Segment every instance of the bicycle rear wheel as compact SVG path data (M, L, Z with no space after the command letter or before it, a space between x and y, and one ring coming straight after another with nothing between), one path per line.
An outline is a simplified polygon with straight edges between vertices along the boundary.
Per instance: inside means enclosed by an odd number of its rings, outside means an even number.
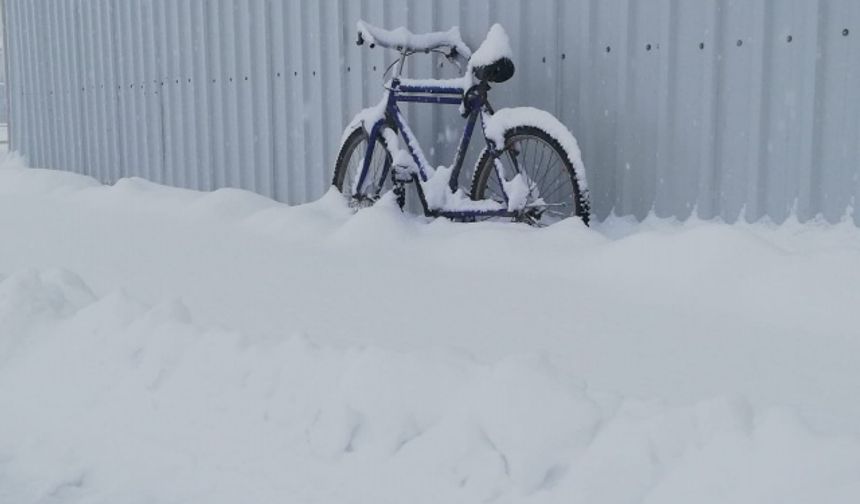
M368 135L362 126L354 130L347 138L341 147L334 170L332 185L336 188L350 200L362 200L367 199L371 202L376 200L383 193L391 188L390 174L391 166L391 158L381 135L377 137L377 143L373 151L364 185L364 194L353 194L355 183L360 174L367 148ZM386 180L381 180L383 176Z
M556 139L540 128L533 126L517 126L506 130L504 150L499 159L503 164L505 172L509 177L519 173L523 174L528 181L535 198L544 199L545 209L540 217L539 224L549 224L565 218L576 216L588 224L590 216L587 198L577 178L572 161L569 156ZM489 199L504 202L505 198L503 188L495 169L495 157L489 149L484 149L477 163L473 176L470 194L474 200Z

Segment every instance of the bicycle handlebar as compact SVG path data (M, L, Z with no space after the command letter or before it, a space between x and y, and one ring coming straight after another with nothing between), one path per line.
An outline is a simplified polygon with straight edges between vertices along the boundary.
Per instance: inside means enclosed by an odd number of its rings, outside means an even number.
M357 35L356 44L360 46L367 42L370 48L374 48L377 44L385 47L394 49L406 55L421 52L428 53L432 51L444 54L448 59L453 60L460 58L467 60L472 55L470 50L461 39L459 29L455 27L446 32L433 32L421 34L415 34L402 27L395 30L387 30L373 26L361 20L357 22Z
M451 46L447 52L436 49L425 49L422 51L415 50L407 51L407 55L419 52L429 53L430 52L438 52L445 56L449 61L455 62L460 57L460 53L455 46ZM360 32L357 35L356 45L360 46L364 45L365 41ZM371 49L375 48L377 43L372 42L367 45ZM395 47L396 50L403 51L402 47Z

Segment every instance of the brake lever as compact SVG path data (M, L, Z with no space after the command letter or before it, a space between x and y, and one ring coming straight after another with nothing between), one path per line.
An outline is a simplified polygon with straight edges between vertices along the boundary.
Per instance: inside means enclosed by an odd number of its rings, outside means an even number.
M463 71L462 65L460 61L460 55L456 47L451 46L449 53L445 55L448 60L456 65L459 71Z

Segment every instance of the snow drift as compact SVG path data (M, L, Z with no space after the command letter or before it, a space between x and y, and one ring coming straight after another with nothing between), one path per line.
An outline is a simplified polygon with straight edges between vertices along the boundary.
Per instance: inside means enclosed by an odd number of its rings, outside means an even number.
M4 502L480 502L852 502L860 493L860 442L856 439L815 435L789 410L755 408L739 397L722 397L678 407L594 391L537 355L514 356L487 365L455 352L399 352L373 348L335 348L316 346L300 336L249 345L238 333L193 326L186 308L176 300L149 307L117 292L97 298L79 277L67 272L30 270L13 274L0 281L0 332L5 338L0 360L0 468L0 496Z
M726 226L718 223L610 222L593 231L572 220L541 230L506 224L460 225L405 216L385 204L353 215L332 194L313 205L290 208L242 191L224 190L209 194L165 188L134 179L106 188L85 177L23 168L15 158L0 168L0 502L295 502L762 503L850 503L860 499L858 321L853 294L860 283L860 237L853 225Z

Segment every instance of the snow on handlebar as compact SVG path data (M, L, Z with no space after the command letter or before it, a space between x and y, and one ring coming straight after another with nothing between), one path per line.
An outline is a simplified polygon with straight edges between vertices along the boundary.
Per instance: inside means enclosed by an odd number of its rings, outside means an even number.
M360 19L357 23L357 45L363 45L366 41L371 49L377 45L401 51L428 52L433 50L448 49L446 56L453 59L458 58L468 60L472 53L469 47L462 41L458 27L454 27L446 32L432 32L420 34L414 34L404 27L400 27L393 30L387 30L369 24Z

